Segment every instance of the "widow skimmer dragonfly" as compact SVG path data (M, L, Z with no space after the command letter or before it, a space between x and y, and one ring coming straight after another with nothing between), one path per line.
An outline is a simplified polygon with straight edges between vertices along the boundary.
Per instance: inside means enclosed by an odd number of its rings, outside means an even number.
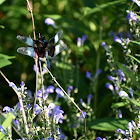
M50 64L48 56L49 56L53 57L57 55L63 50L67 47L63 42L57 45L54 45L57 43L61 36L63 32L61 29L57 34L48 41L45 38L45 36L40 36L37 40L33 40L29 37L21 35L19 35L18 34L17 39L24 43L28 45L30 47L21 47L17 49L17 52L22 54L27 55L31 57L35 57L35 53L37 54L39 58L43 58L46 57L47 62L47 66L49 70L50 68Z

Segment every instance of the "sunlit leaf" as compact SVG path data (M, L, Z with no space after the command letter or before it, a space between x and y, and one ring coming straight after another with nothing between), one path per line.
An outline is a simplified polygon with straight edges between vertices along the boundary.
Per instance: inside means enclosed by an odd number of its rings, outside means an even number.
M7 0L0 0L0 5L4 2Z
M4 29L5 27L2 25L0 25L0 28Z
M9 113L7 117L2 124L3 127L6 131L7 127L11 127L12 117L13 119L13 114L11 113ZM1 131L0 133L0 138L1 140L4 136L4 135Z
M108 118L100 118L102 119L97 119L93 121L89 122L87 122L87 126L90 128L98 130L107 131L115 131L119 128L125 130L127 127L127 123L130 122L126 119L122 119Z
M11 62L3 57L0 56L0 68L1 68L8 65L13 64Z

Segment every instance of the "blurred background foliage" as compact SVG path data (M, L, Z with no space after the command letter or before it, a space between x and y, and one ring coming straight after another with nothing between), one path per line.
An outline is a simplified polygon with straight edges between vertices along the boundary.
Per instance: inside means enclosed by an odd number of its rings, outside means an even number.
M85 71L90 71L94 75L99 68L102 69L102 73L99 76L96 82L95 88L95 92L97 92L95 113L97 118L113 116L111 108L112 98L112 94L109 90L105 88L105 85L108 80L107 79L110 73L109 71L109 67L106 61L106 57L104 48L100 46L102 41L108 42L109 44L113 44L113 39L109 37L110 31L121 33L122 32L127 33L126 10L132 6L130 4L131 0L117 0L115 1L107 0L52 0L33 0L32 4L35 22L36 31L36 35L38 38L38 32L45 36L48 40L52 37L61 29L63 30L63 34L61 39L67 44L67 49L62 52L54 59L50 59L51 65L51 71L60 83L62 87L66 90L71 84L74 88L72 95L77 103L78 103L81 98L86 101L87 97L90 93L94 95L90 81L85 76ZM0 28L0 53L5 54L11 56L15 56L15 59L12 59L12 64L1 69L4 74L6 75L9 80L14 82L18 87L21 81L25 82L27 87L34 93L35 89L35 72L33 71L34 59L17 53L17 48L25 45L17 40L16 37L18 34L28 36L30 35L33 39L33 32L31 16L27 9L27 4L25 0L20 1L18 0L6 0L0 7L0 25L4 25L4 28ZM6 105L12 107L18 102L16 95L12 89L8 85L4 79L0 75L0 104L3 108ZM87 39L82 47L77 47L77 38L82 36L87 34ZM49 26L44 23L44 22L46 18L52 18L55 22L58 27L56 30L52 25ZM54 85L53 81L51 79L50 75L45 75L45 80L44 84L47 86ZM94 98L91 102L91 107L94 107ZM65 104L63 101L61 107L65 109Z

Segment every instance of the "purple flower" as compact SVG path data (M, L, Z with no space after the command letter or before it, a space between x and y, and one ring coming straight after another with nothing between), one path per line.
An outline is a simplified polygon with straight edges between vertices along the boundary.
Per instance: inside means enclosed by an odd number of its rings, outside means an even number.
M28 93L27 93L30 99L32 98L32 94L31 90L28 90Z
M132 98L133 96L133 92L131 87L128 88L130 89L129 92L131 95Z
M56 88L55 91L57 94L57 96L61 98L64 97L64 93L63 92L60 88Z
M9 86L13 88L17 91L18 91L18 89L16 85L12 82L9 82Z
M127 97L129 100L129 97L128 95L125 91L121 91L117 94L121 97Z
M54 86L50 85L49 87L48 85L47 92L48 93L54 93Z
M131 19L135 21L139 18L137 18L137 14L131 11L130 10L126 17L128 21L129 20Z
M12 111L13 109L7 106L6 105L3 109L3 111L6 111L6 114Z
M81 45L83 46L85 41L87 38L87 36L85 35L83 35L81 41Z
M41 108L38 104L35 104L34 113L35 111L36 115L40 114L42 109Z
M50 25L52 25L55 29L56 27L55 22L50 18L46 18L45 20L45 24Z
M54 117L56 124L58 123L61 118L62 120L64 116L63 115L64 111L59 109L60 108L55 108L54 111Z
M91 94L89 94L87 100L87 104L90 105L91 98L94 96Z
M131 0L134 2L140 7L140 1L138 0Z
M0 125L0 132L2 132L5 136L7 134L4 129L3 126Z
M122 41L119 37L115 36L114 38L114 42L117 42L121 44L122 42Z
M112 81L113 83L114 81L114 77L110 76L108 76L108 80Z
M38 98L42 98L42 91L40 90L38 90L37 95Z
M92 74L88 71L86 71L86 78L91 78Z
M106 44L104 43L106 42L102 42L101 44L107 52L109 51Z
M126 40L126 45L128 45L130 41L130 39L128 37Z
M34 63L33 67L33 69L36 73L36 65ZM39 73L39 69L38 67L38 71Z
M114 90L114 88L112 84L108 83L106 83L105 87L106 87L112 91Z
M88 114L84 111L82 111L84 115L85 118L87 115ZM81 113L80 118L83 118L83 115Z
M126 81L125 75L124 74L122 70L120 69L118 69L118 73L120 81L121 80Z
M81 47L81 38L79 36L77 39L77 46L80 47Z
M130 38L131 40L132 36L131 34L128 30L127 34L127 38Z
M55 104L54 103L50 103L48 106L49 111L50 110L55 108Z
M98 75L102 72L102 69L98 69L95 74L94 79L96 79Z
M24 81L21 81L20 87L21 85L21 90L23 93L25 85Z
M103 139L100 137L96 137L96 140L106 140L106 138L103 138Z
M110 31L109 35L110 37L114 37L115 35L113 31Z
M116 131L124 135L126 135L125 131L119 128L116 130Z
M120 109L118 111L118 117L121 118L122 118L122 113Z
M69 97L70 95L70 93L73 89L72 85L71 87L70 85L67 90Z
M119 90L118 86L115 86L115 90L118 91Z
M87 38L86 34L85 36L84 34L81 39L79 36L77 39L77 46L79 47L83 46L85 41Z

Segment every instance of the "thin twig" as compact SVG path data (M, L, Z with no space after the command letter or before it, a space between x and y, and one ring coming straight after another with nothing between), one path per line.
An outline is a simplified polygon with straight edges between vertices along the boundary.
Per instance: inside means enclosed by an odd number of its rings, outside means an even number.
M38 59L37 53L36 55L35 61L36 69L36 85L35 96L33 97L35 97L33 109L33 114L34 114L34 110L36 102L37 95L37 91L38 79L38 61L37 63ZM26 0L28 5L29 11L31 13L33 28L34 40L36 40L35 29L34 19L32 9L28 0ZM37 46L36 45L36 47L37 47ZM34 116L35 115L33 115L33 116Z
M82 114L84 121L84 123L85 127L84 125L85 129L85 140L86 140L86 120L82 110L78 107L78 106L70 97L61 86L57 81L56 79L47 67L46 68L47 70L51 76L53 81L56 83L63 92L68 98L68 99L72 100L71 101L76 107L80 112Z
M43 78L42 69L41 65L41 61L39 59L39 65L40 69L41 79L42 91L42 95L43 105L44 115L45 129L46 131L46 119L45 106L45 102L44 95L44 91Z
M26 135L27 134L29 133L27 123L25 112L24 107L23 109L23 105L22 98L20 92L19 92L14 88L12 87L16 94L17 94L20 105L22 113L23 120L24 122ZM1 74L8 83L9 85L10 82L2 72L0 71Z

